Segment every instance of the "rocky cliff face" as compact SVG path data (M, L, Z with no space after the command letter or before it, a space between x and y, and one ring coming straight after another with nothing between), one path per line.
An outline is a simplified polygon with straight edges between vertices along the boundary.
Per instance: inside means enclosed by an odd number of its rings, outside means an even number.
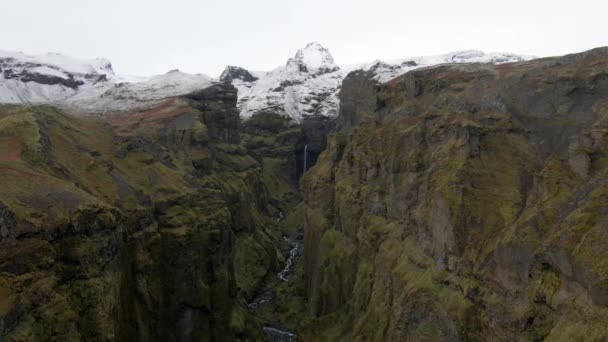
M101 120L73 118L51 107L3 106L0 110L0 256L0 336L9 341L51 340L152 341L237 340L241 338L261 338L261 328L245 308L267 272L271 271L280 257L274 246L276 232L269 192L264 183L261 165L240 144L240 123L235 88L221 84L180 98L173 98L147 111L109 116Z
M413 71L379 86L368 73L356 72L346 77L340 96L341 106L336 128L318 162L300 181L306 205L305 269L310 314L317 318L305 330L308 339L399 340L423 341L494 340L607 340L605 318L608 313L608 234L608 50L604 48L575 55L499 65L447 65Z

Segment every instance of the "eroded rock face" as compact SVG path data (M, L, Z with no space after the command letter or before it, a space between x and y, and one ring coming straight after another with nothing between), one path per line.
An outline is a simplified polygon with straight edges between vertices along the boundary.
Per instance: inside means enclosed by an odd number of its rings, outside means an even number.
M377 98L376 93L379 85L375 78L376 74L372 71L357 70L348 74L344 80L338 96L340 100L339 116L334 121L337 130L347 131L357 126L363 118L375 112L376 108L381 104L377 103Z
M225 83L212 86L184 96L194 101L192 106L202 112L203 121L207 127L209 138L215 141L239 144L239 129L240 121L239 114L236 108L237 92L235 88L229 84Z
M309 169L314 166L321 152L325 150L327 143L327 137L333 125L330 118L324 116L316 115L303 118L300 124L302 132L301 136L296 146L297 163L299 167L297 172L298 178L302 175L304 171Z
M240 143L240 127L234 88L229 85L219 85L181 98L174 98L148 110L105 117L101 122L70 117L51 107L27 107L13 106L0 108L0 140L10 136L23 151L18 157L0 161L0 279L0 336L10 341L52 340L145 341L169 341L232 340L244 337L260 339L262 331L245 306L276 261L271 205L261 166Z
M608 90L605 81L608 70L608 49L599 49L576 55L501 65L449 65L413 71L378 87L362 73L350 75L341 93L341 117L317 163L300 181L306 204L306 225L305 262L310 313L318 318L309 326L309 338L381 340L535 340L606 339L606 266L608 202L608 149L605 143L608 130Z
M298 123L280 114L261 112L243 122L243 131L250 139L244 144L257 159L261 160L265 157L279 159L283 169L282 175L286 176L296 189L297 183L304 171L304 160L306 154L306 169L311 168L315 164L320 153L326 149L327 137L334 124L330 118L318 115L305 117Z

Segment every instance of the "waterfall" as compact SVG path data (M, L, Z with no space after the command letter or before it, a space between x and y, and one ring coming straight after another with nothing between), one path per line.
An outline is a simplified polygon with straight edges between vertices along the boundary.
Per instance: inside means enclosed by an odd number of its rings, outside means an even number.
M307 144L305 144L304 153L304 158L303 171L303 175L306 172L307 168Z

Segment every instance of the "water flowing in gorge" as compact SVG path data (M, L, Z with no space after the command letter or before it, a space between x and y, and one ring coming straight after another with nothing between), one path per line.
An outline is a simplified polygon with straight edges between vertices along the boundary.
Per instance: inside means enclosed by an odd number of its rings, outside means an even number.
M285 246L289 246L289 250L286 254L287 259L282 270L275 274L271 275L271 279L269 279L263 291L253 301L248 304L249 309L257 315L261 311L266 310L272 312L277 310L277 295L276 287L282 283L291 282L295 267L301 256L303 247L302 242L296 239L285 236L283 240ZM273 320L273 322L264 322L263 330L265 338L269 341L282 342L294 341L296 334L287 330L282 326L282 322Z

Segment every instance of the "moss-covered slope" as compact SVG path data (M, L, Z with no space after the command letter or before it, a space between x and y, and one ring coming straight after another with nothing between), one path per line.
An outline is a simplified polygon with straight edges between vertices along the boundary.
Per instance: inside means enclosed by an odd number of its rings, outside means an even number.
M272 212L261 166L240 144L240 119L235 106L236 92L230 85L218 85L188 96L169 100L159 106L143 112L109 115L95 119L70 117L52 107L2 106L0 111L0 334L6 341L71 341L84 340L107 341L231 340L261 338L260 325L247 311L246 305L267 272L273 269L276 258L274 220L268 219Z
M310 315L316 318L308 326L304 336L309 340L412 341L505 340L593 341L608 340L608 255L608 50L603 48L576 55L500 65L448 65L414 71L379 87L362 73L351 74L343 87L339 124L317 164L301 181L306 204L306 276Z

